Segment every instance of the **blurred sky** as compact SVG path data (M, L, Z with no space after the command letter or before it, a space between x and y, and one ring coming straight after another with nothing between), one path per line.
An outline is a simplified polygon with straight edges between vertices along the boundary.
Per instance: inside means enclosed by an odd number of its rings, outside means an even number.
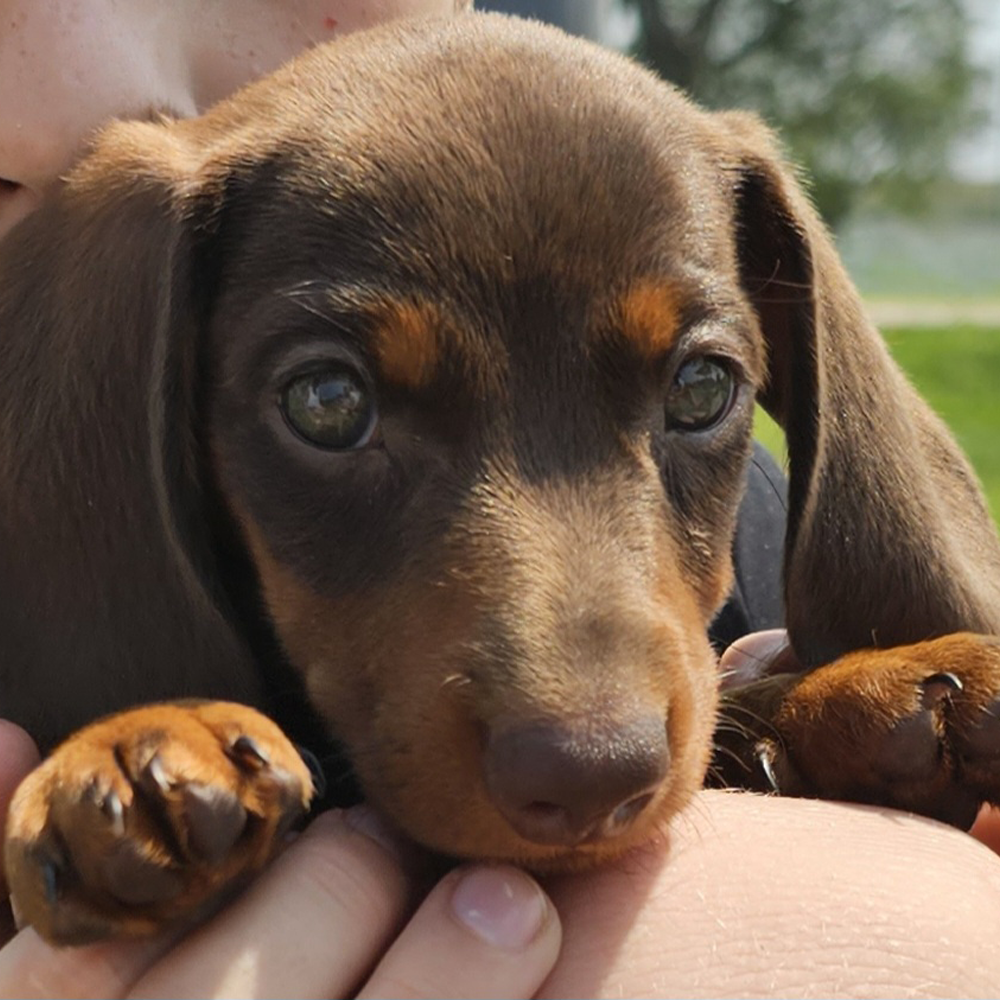
M1000 181L1000 2L996 0L965 0L973 20L974 27L969 40L971 57L985 70L979 102L989 118L982 129L968 139L957 144L953 159L953 169L958 176L969 181Z

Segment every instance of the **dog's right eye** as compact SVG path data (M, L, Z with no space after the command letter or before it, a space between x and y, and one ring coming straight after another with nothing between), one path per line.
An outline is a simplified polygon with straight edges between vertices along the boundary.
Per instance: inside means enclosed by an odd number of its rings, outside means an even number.
M338 364L308 372L293 379L285 386L280 398L280 407L287 422L296 434L311 444L331 450L349 450L359 448L368 442L375 427L376 410L370 389L359 373L347 365Z
M665 412L668 428L684 431L706 430L716 425L730 412L736 396L736 384L732 370L723 360L709 356L692 358L681 366L675 377L665 403Z

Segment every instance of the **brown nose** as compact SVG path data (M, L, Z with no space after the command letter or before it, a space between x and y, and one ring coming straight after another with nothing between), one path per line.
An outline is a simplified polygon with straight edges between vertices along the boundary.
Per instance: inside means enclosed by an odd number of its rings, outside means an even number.
M612 837L622 833L647 805L667 773L670 759L663 716L650 715L631 720L603 737L555 723L535 723L503 726L491 730L485 753L486 784L496 806L517 833L533 843L565 846Z

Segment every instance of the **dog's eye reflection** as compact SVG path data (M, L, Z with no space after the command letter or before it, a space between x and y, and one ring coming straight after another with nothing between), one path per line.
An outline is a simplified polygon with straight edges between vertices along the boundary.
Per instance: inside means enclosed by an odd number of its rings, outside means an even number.
M285 386L280 398L280 406L287 422L294 432L311 444L332 450L346 450L360 448L370 439L375 423L376 409L370 390L360 374L343 364L314 370L293 379Z
M719 359L710 357L697 357L686 362L678 369L665 402L666 423L668 428L686 431L706 430L719 422L729 413L735 397L735 379L729 366Z

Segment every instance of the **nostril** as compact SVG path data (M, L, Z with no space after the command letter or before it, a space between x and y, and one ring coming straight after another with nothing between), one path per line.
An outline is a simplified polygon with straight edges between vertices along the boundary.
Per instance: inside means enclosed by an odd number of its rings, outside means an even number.
M496 806L516 832L526 839L542 844L568 845L622 834L652 801L670 766L665 723L660 715L649 715L602 726L609 735L595 735L593 720L578 728L554 723L509 724L490 729L485 749L485 773L487 788Z
M559 814L565 811L563 807L554 803L535 801L529 803L523 807L524 811L536 816L541 819L550 818Z
M39 195L32 189L22 184L7 178L0 177L0 237L4 236L17 223L37 208L41 200Z
M626 826L632 823L643 810L647 807L654 797L652 793L646 793L636 797L620 806L614 812L611 818L615 826Z
M541 829L548 828L555 830L567 823L569 819L567 815L565 806L558 806L553 802L530 802L525 806L521 806L520 811L524 819Z

